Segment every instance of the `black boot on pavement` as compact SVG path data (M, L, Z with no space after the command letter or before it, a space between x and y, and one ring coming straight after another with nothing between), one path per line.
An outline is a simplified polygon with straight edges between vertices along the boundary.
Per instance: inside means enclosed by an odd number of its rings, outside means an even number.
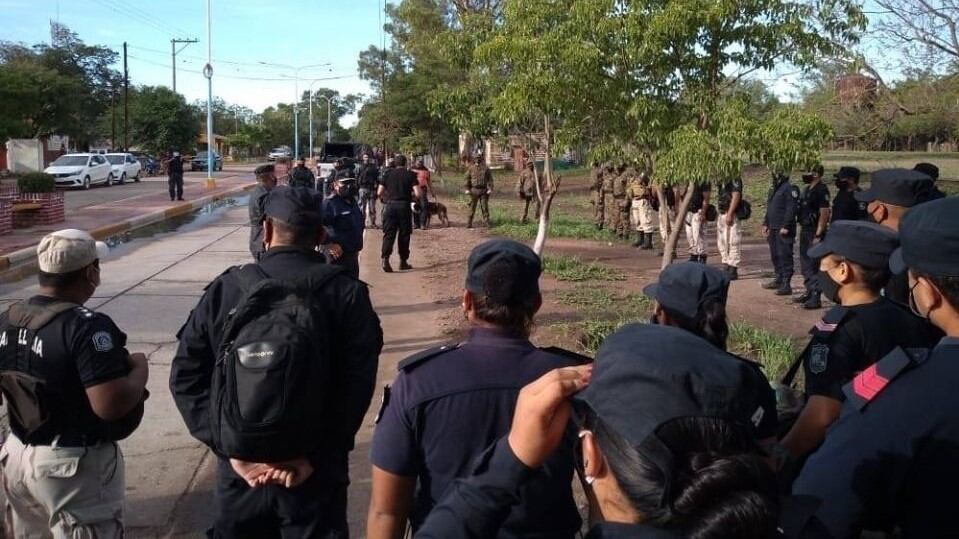
M822 308L822 304L820 295L816 293L811 294L807 301L803 303L803 309L808 310L817 310Z
M727 275L730 281L733 281L738 280L738 268L735 266L727 266Z
M812 296L811 292L807 290L802 294L793 298L793 302L799 304L803 304L810 300L811 296Z
M779 289L782 285L782 280L778 278L767 282L762 285L762 288L768 290L775 290Z
M792 296L792 290L791 285L789 280L784 279L781 284L780 287L776 290L775 294L778 296Z
M390 263L390 259L388 258L383 258L382 267L384 272L388 273L392 273L394 271L393 270Z
M405 271L411 270L414 268L406 261L408 260L401 260L400 267L399 265L400 270Z

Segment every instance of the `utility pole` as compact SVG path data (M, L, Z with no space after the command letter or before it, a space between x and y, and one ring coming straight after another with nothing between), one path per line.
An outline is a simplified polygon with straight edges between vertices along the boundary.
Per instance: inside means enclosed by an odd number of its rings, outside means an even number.
M213 96L212 87L213 68L212 63L212 0L207 0L207 63L204 67L203 74L207 79L208 83L207 118L207 174L206 187L211 190L217 186L213 175L213 170L215 163L214 153L215 145L212 106L212 100Z
M176 93L176 55L184 49L190 44L199 42L197 39L191 39L187 40L181 39L171 39L172 64L171 62L172 70L172 90ZM179 51L176 48L176 44L185 44Z
M116 82L114 81L110 83L111 101L111 149L115 149L116 147L117 134L116 129Z
M124 151L128 151L129 147L128 139L129 123L128 109L129 99L129 80L127 58L127 42L123 42L124 84Z

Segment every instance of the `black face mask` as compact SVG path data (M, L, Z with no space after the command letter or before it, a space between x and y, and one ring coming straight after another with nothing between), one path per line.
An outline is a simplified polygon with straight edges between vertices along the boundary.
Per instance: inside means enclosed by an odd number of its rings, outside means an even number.
M802 183L805 184L809 184L813 182L814 177L810 175L803 175L802 178Z
M840 286L826 271L819 271L817 278L821 289L824 296L835 303L840 303L838 293Z
M839 190L843 191L847 190L848 186L848 182L847 181L843 181L837 180L835 183L835 187Z

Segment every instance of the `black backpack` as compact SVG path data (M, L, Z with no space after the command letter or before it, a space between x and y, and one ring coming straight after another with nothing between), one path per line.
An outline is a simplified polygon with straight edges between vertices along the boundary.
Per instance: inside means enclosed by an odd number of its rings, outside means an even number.
M256 462L276 462L309 455L321 446L326 402L329 393L331 365L327 323L317 292L343 269L337 266L317 265L301 278L293 280L272 279L255 263L234 270L244 293L237 306L229 312L212 378L211 428L214 447L221 455Z
M741 199L740 203L737 207L736 214L737 219L741 221L747 220L751 217L752 213L752 208L750 203L746 199Z

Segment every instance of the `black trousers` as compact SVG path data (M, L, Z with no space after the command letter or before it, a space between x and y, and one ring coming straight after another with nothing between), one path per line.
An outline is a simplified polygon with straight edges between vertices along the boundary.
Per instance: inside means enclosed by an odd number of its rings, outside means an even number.
M787 282L792 278L794 271L793 251L794 239L794 235L785 237L780 234L778 229L771 229L767 238L767 242L769 246L771 259L777 280Z
M409 202L389 202L385 204L382 223L383 239L381 254L382 258L388 258L392 255L394 242L398 242L398 250L401 260L408 260L410 255L410 240L412 232L412 210Z
M359 264L358 259L359 253L355 252L351 253L344 252L340 258L331 262L335 265L345 268L346 272L355 278L359 279Z
M298 487L289 489L276 485L252 488L235 473L226 459L219 459L214 497L215 507L214 527L207 535L216 539L348 539L349 535L346 517L347 503L347 484L332 484L314 474Z
M168 177L168 181L169 193L171 200L175 199L179 199L183 197L183 191L184 181L182 175L172 175Z
M806 291L813 294L821 294L821 292L817 276L819 269L820 258L810 258L807 253L813 242L815 235L815 227L800 227L799 242L799 257L801 269L804 281L804 286Z

